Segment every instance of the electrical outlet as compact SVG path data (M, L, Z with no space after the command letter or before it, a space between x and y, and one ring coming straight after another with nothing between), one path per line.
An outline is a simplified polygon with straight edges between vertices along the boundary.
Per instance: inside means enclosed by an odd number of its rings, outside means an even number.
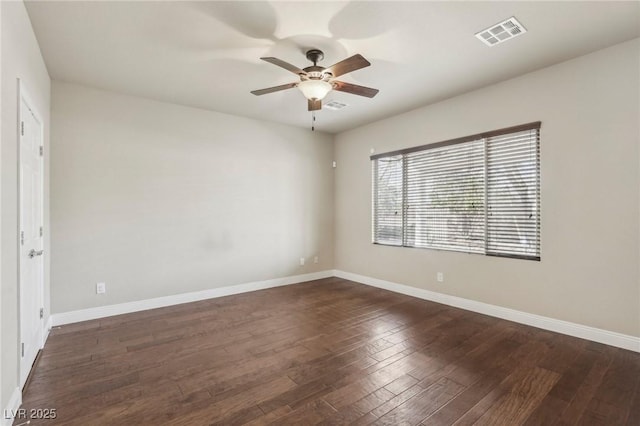
M300 259L300 266L304 266L305 264L305 259L306 258L302 257Z
M96 294L102 294L106 293L106 283L102 282L96 284Z
M318 256L315 256L313 260L314 264L316 264L320 261L319 260Z
M444 282L444 276L443 272L437 272L437 282Z

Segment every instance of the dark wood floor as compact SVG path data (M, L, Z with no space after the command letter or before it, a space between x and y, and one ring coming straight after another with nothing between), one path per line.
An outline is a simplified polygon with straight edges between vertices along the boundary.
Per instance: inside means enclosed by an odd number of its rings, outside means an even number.
M23 408L56 408L57 420L31 421L40 424L114 425L301 424L447 425L451 424L526 425L565 425L569 424L640 425L640 354L549 332L373 288L335 278L80 323L53 329L25 395Z

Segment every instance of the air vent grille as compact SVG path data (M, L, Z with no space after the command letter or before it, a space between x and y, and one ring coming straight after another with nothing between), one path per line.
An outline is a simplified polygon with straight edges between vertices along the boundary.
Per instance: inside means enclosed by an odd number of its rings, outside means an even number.
M323 105L323 108L326 108L332 110L339 110L348 106L347 104L334 100L331 101Z
M493 46L516 37L526 32L527 31L525 27L517 21L515 17L511 17L511 18L492 26L475 34L475 36L485 44L489 46Z

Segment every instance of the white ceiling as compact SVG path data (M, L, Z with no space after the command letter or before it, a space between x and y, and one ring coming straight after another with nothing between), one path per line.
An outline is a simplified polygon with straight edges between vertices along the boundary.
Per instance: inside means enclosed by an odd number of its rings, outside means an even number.
M324 101L337 100L350 105L339 111L323 110L317 113L317 130L335 133L487 85L640 36L640 2L190 2L27 2L27 8L51 77L55 79L173 103L305 127L311 125L305 99L297 89L256 97L249 91L296 81L296 75L258 59L262 56L275 56L300 67L309 66L303 53L309 48L321 48L326 58L320 65L328 66L358 52L373 64L369 67L344 76L340 80L380 89L380 93L372 99L336 92L330 93ZM526 34L494 47L486 46L474 37L475 33L514 15L529 30Z

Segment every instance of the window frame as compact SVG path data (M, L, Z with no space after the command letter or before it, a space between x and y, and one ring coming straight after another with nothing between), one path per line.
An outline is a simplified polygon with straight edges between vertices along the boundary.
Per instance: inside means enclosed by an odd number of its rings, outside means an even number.
M471 254L478 254L487 256L539 261L541 260L541 179L540 138L541 120L524 124L466 136L458 138L371 155L370 159L372 163L372 213L371 217L372 243L376 245L395 247L431 249L429 250L450 251ZM407 245L406 228L406 221L407 189L406 185L407 175L407 154L476 141L480 139L484 140L485 179L483 183L484 189L485 223L484 234L484 244L485 248L483 252L471 251L433 247L426 247L414 245ZM537 206L536 225L537 251L536 255L488 252L487 247L488 230L487 225L487 210L488 206L487 195L489 185L486 179L487 169L487 139L494 137L507 135L521 132L534 129L537 133L535 158L536 174L535 186ZM380 219L376 218L378 189L377 175L378 159L401 156L402 162L402 216L401 240L399 244L395 244L376 241L376 225Z

